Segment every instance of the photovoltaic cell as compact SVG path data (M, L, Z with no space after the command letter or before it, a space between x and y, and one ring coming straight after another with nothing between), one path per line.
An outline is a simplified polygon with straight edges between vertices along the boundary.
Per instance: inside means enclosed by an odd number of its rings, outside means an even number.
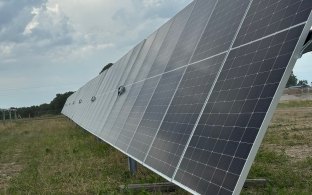
M234 46L236 46L244 44L260 38L280 31L301 23L306 22L308 18L312 8L312 0L281 0L277 1L261 0L253 1L249 12L245 19L240 32L235 42Z
M157 77L152 78L145 81L139 93L133 106L132 107L127 119L123 127L117 140L122 137L123 141L124 139L125 141L122 145L127 145L126 152L128 148L136 130L144 114L146 108L150 100L159 81L161 76L157 76ZM129 137L125 140L124 136L128 136L129 134Z
M229 49L234 37L245 14L247 8L250 3L250 0L223 0L218 2L214 10L206 28L204 34L203 34L199 43L192 58L192 63L226 51Z
M80 114L79 110L84 106L86 105L82 104L79 104L79 101L77 106L77 103L76 106L67 114L70 114L71 118L72 119L78 123L80 123L80 118ZM84 87L81 88L72 95L75 95L75 97L70 95L71 99L68 99L66 104L64 104L68 106L66 107L70 107L69 103L72 102L72 97L73 98L79 99L78 100L78 101L83 98L85 93L83 92L87 89Z
M178 181L201 194L230 194L233 192L240 175L267 111L271 103L289 60L293 52L299 37L303 29L303 25L233 50L230 53L227 59L198 124L189 144L175 178ZM262 54L265 49L266 53Z
M131 90L131 89L133 82L139 77L145 77L146 72L141 69L146 69L146 66L144 66L144 61L145 63L148 58L150 58L148 54L150 51L154 41L158 33L157 31L150 35L149 37L144 43L144 45L139 54L136 58L135 60L134 67L130 73L129 74L124 83L130 85L129 89L126 91ZM109 129L110 128L104 128L100 126L97 128L102 130L102 135L106 137L106 140L108 140L113 143L115 142L121 130L121 128L118 124L117 126ZM117 100L117 88L120 86L116 86L114 90L116 91L105 94L106 98L106 101L104 101L105 105L111 105ZM127 118L129 113L125 112L121 112L119 116L115 119L120 123L124 123ZM129 102L134 102L135 100L136 99L132 100L127 99L126 101ZM106 112L107 114L107 106L104 108L106 109L101 112ZM138 97L133 95L132 95L130 98ZM112 98L116 99L115 100L115 101L111 101ZM114 74L110 74L114 77L116 75ZM114 70L119 70L118 67ZM132 105L127 105L128 108ZM105 89L109 92L111 90ZM101 108L103 107L98 107Z
M145 60L148 56L149 51L154 41L157 34L157 31L156 31L145 40L144 43L143 47L140 52L135 62L133 70L129 73L129 75L126 80L124 84L131 87L131 83L132 85L135 81L137 77L140 73L141 70L144 65L144 62ZM141 75L140 77L142 77Z
M166 37L159 51L158 55L155 60L148 75L148 78L152 77L159 74L163 73L178 42L179 38L184 30L186 28L184 28L191 15L195 3L193 2L173 18L172 24Z
M277 103L310 28L312 24L312 0L196 0L189 5L108 69L89 82L68 98L62 113L75 121L79 125L167 179L194 194L238 194L245 180ZM117 97L117 88L122 84L127 88L123 96ZM95 101L91 101L92 96L96 97Z
M96 97L96 101L91 104L94 104L95 108L93 111L94 115L96 116L93 120L92 125L93 123L93 128L97 130L93 133L95 133L97 136L101 129L102 124L102 120L98 120L99 116L105 114L103 111L107 106L109 94L111 90L112 87L111 87L113 80L114 75L116 71L116 67L118 67L120 60L119 60L110 68L106 70L101 74L98 76L103 77L103 78L95 96ZM90 99L82 99L83 102L90 102Z
M135 65L136 60L138 57L138 55L142 49L143 43L141 43L134 49L128 62L126 65L126 70L123 74L116 88L113 92L114 94L115 92L116 101L114 101L112 108L107 120L102 128L103 129L108 132L107 139L109 141L114 144L116 140L119 133L118 131L112 131L112 128L118 117L127 97L129 93L127 87L125 93L118 97L118 87L122 86L126 86L126 80L128 80L128 76L131 76L130 72L135 70L137 68Z
M133 49L125 55L120 61L116 63L114 68L110 67L114 70L118 70L119 69L122 71L116 71L115 76L114 78L110 79L112 86L111 90L114 90L122 78L122 77L127 71L128 67L131 67L130 62L131 57L134 51L134 49ZM98 98L103 101L96 101L92 103L89 109L91 113L86 114L92 118L88 119L89 123L87 124L88 128L94 129L95 122L94 121L96 118L96 114L99 114L93 111L95 111L99 110L100 106L99 107L99 103L104 102L109 102L106 100L101 98L106 97L108 97L105 95L107 92L104 94L99 94L98 92L99 88L98 87L95 89L95 93L92 93L92 96L98 97ZM103 126L103 122L105 125L107 117L105 118L103 117L100 124L97 125ZM109 111L113 104L112 105L111 103L109 108L107 108L105 113L109 116L110 111ZM97 76L101 78L101 75ZM100 84L102 84L102 79ZM114 101L113 99L110 101ZM114 92L109 92L112 93Z
M133 134L128 136L128 132L131 132L131 130L129 131L126 129L123 133L122 131L130 113L135 102L141 90L144 83L145 82L140 82L133 84L138 74L139 75L140 74L142 66L144 66L144 62L147 57L148 54L152 44L157 34L157 30L145 41L142 49L139 55L136 60L134 67L126 81L126 90L130 94L128 94L124 104L121 109L120 113L117 118L109 134L110 138L112 136L118 135L115 141L116 145L116 147L120 148L122 151L126 151L127 147L128 143L129 145L130 140L127 142L123 142L124 139L130 139Z
M116 101L118 84L125 70L133 50L132 50L129 52L122 58L109 69L113 73L110 73L114 76L110 78L107 82L107 88L97 97L97 101L93 102L96 104L100 103L99 107L97 104L95 111L96 110L98 110L98 117L102 119L100 121L97 125L98 132L97 130L97 132L100 136L104 136L108 133L107 129L103 129L103 127L106 122L108 118L115 101Z
M122 136L124 132L128 133L134 133L141 119L150 100L159 81L161 76L159 76L145 80L151 68L151 67L155 60L162 44L169 30L173 20L169 21L162 27L157 31L156 36L153 42L143 63L135 80L137 82L144 82L140 92L137 97L133 106L132 107L127 119L124 124L123 129L118 128L116 135L119 133L119 137ZM122 145L127 145L130 143L125 143Z
M163 74L147 107L141 120L139 125L136 130L127 152L138 159L143 161L155 135L164 115L169 104L171 100L175 90L178 84L185 69L182 68L168 73Z
M174 40L174 38L178 38L182 31L185 24L184 24L187 20L193 7L193 4L190 5L179 13L173 20L169 21L166 25L157 32L157 35L149 52L158 54L158 55L153 58L149 57L148 61L152 62L154 60L153 66L148 67L145 65L146 61L145 59L144 65L140 71L140 75L143 75L137 77L136 81L140 81L140 78L142 78L148 74L150 78L155 75L163 72L166 66L169 59L171 50L177 40ZM130 141L135 135L130 133L135 133L137 127L142 118L146 108L152 96L161 77L157 75L156 79L152 78L153 82L153 86L151 85L143 85L142 91L146 90L148 89L150 93L148 97L143 92L144 96L144 102L141 101L141 97L142 93L138 94L138 102L135 103L121 132L119 136L122 139L126 139L131 138ZM120 143L124 146L128 143ZM129 137L125 138L124 134L125 134ZM117 140L117 144L121 142Z
M147 157L145 163L171 178L182 154L184 148L196 121L207 97L209 91L226 55L222 54L220 55L194 64L188 67L185 73L172 102L159 130L150 152Z
M81 121L80 119L81 125L85 128L89 127L88 126L87 124L88 124L90 117L89 115L90 111L89 109L92 105L91 99L93 95L91 94L95 94L95 90L99 80L97 79L100 77L96 77L87 83L84 91L85 95L85 99L87 99L86 104L83 105L84 108L82 108L88 112L86 112L82 113L80 117Z
M86 127L90 128L94 128L92 126L93 123L91 122L93 121L95 117L94 118L95 114L94 111L99 102L91 102L91 98L96 95L100 86L102 82L102 78L101 76L97 76L93 81L94 82L90 85L93 87L88 88L91 90L88 93L89 97L88 98L91 103L85 110L85 114L84 118L86 121Z
M208 20L211 15L214 8L216 4L217 0L197 0L190 17L181 36L173 53L165 70L165 72L187 65L193 53L197 43L205 27Z
M113 127L112 126L111 134L117 134L117 138L115 142L116 147L120 148L122 151L126 151L133 136L134 132L133 128L126 129L128 128L123 129L126 122L134 104L136 99L139 94L144 83L145 82L140 82L131 86L131 89L123 106Z
M158 30L155 38L148 52L148 54L144 60L142 67L141 66L140 71L135 81L141 81L146 79L151 69L153 63L154 63L159 52L163 42L172 24L172 19L165 24Z

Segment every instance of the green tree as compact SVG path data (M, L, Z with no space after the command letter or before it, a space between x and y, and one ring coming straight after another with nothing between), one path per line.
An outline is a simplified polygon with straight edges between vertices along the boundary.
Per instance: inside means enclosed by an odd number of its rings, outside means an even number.
M305 85L303 86L308 85L308 81L306 80L299 80L298 84L296 85Z
M57 112L61 112L61 111L65 104L68 97L74 93L72 92L67 92L63 94L56 94L56 97L51 101L50 105L50 109L52 110L56 110Z
M294 74L293 72L292 72L286 85L286 87L296 86L297 84L298 79L297 78Z
M20 108L17 109L17 113L23 118L34 117L36 117L47 114L60 114L61 111L67 99L73 92L67 92L63 94L57 94L55 98L52 100L50 104L42 104L39 106L24 107Z
M103 73L104 71L108 69L112 66L113 66L113 63L110 63L105 66L103 68L99 74Z

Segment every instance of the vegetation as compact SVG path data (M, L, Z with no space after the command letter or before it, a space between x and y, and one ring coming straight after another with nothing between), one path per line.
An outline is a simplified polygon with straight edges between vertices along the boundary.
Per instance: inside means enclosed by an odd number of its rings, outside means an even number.
M286 85L286 87L296 86L297 84L298 79L297 78L294 74L293 71L292 71L288 81Z
M292 71L289 79L286 85L287 89L288 87L297 86L303 86L301 85L305 86L308 85L308 81L306 80L299 80L299 82L297 78L294 74L293 71Z
M117 194L121 193L118 186L131 183L151 183L165 181L161 177L140 166L137 176L131 176L127 168L127 161L126 156L88 133L64 117L51 119L15 121L6 124L0 123L0 194ZM307 106L306 102L300 103L287 102L282 104L276 112L250 172L248 178L264 178L269 181L267 187L262 187L243 189L242 194L310 194L312 190L312 120L312 109ZM174 194L188 194L181 189ZM146 191L140 194L148 194ZM131 192L124 192L130 195Z
M53 115L60 114L63 107L66 102L67 98L75 92L67 92L63 94L56 94L56 97L48 104L43 104L39 106L35 106L27 107L17 108L17 113L23 118L33 117L45 115Z
M311 141L312 137L312 107L303 107L306 103L301 104L297 103L301 108L294 107L293 102L290 102L288 108L285 102L283 108L277 110L266 135L248 177L251 178L266 178L269 182L266 188L258 188L244 189L242 194L311 194L312 190L312 145Z
M306 80L299 80L297 85L305 85L303 86L308 85L308 81Z
M312 100L300 100L302 101L296 100L292 100L294 101L287 101L279 103L278 108L292 108L307 107L312 107Z
M107 71L112 65L113 67L113 63L110 63L105 66L103 68L99 74L103 73L106 69Z
M54 193L69 194L104 193L117 192L119 185L128 183L155 182L164 181L160 177L141 167L139 169L139 174L135 177L131 177L127 169L127 160L125 156L108 145L100 141L90 134L75 125L64 117L56 119L32 120L9 123L0 125L0 172L4 173L4 177L0 176L0 194L4 192L11 194L41 194Z

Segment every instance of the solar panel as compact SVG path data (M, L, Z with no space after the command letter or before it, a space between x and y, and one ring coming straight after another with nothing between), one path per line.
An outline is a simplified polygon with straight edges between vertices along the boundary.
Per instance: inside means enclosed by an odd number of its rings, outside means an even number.
M162 44L169 30L173 20L170 20L155 33L155 37L152 44L149 49L148 54L145 59L136 77L135 82L137 84L143 82L142 88L139 89L138 94L133 101L133 105L131 105L131 110L127 113L127 117L123 118L126 121L117 121L123 124L117 130L120 135L116 136L114 142L118 142L119 137L125 136L130 133L130 139L125 142L122 142L122 145L129 145L131 140L137 127L145 111L145 109L148 104L150 99L154 92L155 87L156 87L159 80L160 76L156 77L146 78L148 74L151 69L151 67L155 60ZM124 149L119 148L122 150ZM123 139L125 138L120 138Z
M147 77L148 78L158 75L163 73L171 58L174 51L175 53L176 49L181 47L176 47L178 43L182 42L181 41L180 37L184 31L186 25L190 18L192 12L194 8L194 2L193 2L178 14L172 19L172 25L171 25L167 35L166 36L160 49L158 55L155 60ZM172 59L170 63L172 63Z
M205 58L219 54L228 51L233 41L233 39L237 32L243 19L249 5L251 1L241 0L223 0L218 2L209 20L205 30L198 45L192 58L191 62L196 62Z
M225 56L224 53L220 55L200 62L188 67L186 71L175 95L169 107L169 109L156 136L155 140L147 157L145 163L155 168L160 172L171 178L173 174L181 156L184 148L194 126L210 89Z
M297 27L256 42L231 50L213 90L209 98L188 146L175 178L178 181L201 193L216 193L222 191L232 192L248 157L273 98L287 65L279 62L285 60L289 60L292 54L303 28L303 26ZM263 49L267 51L265 55L259 56ZM276 45L276 40L283 40L281 42Z
M104 120L103 123L105 125L102 125L101 129L105 129L107 136L109 142L110 140L113 144L113 141L118 134L116 131L111 131L112 128L119 114L122 107L123 106L128 94L128 91L125 91L125 95L124 93L123 96L117 97L116 94L119 86L123 86L126 82L126 80L133 79L131 76L130 71L136 71L132 69L136 69L135 63L138 56L142 48L144 42L143 42L138 45L138 46L134 48L133 52L131 55L127 64L125 64L126 68L124 69L126 70L121 77L115 89L112 93L116 100L112 102L110 115L109 113L106 123Z
M236 194L240 192L288 78L304 44L312 23L311 11L312 7L312 0L198 0L193 2L114 64L97 77L89 82L68 98L62 113L75 121L79 125L168 180L195 194ZM117 94L119 86L124 86L125 93L119 96Z
M167 72L178 68L187 65L189 61L193 54L198 42L210 16L211 16L213 10L217 3L217 0L201 0L196 2L190 17L180 37L176 47L173 53L170 58L169 62L166 67L165 72Z
M129 147L127 153L131 154L141 161L143 161L146 155L156 133L160 123L161 123L163 116L168 106L175 91L174 90L178 85L183 73L185 68L183 68L162 75L152 97L136 130Z
M233 1L225 1L215 6L215 11L210 16L207 26L213 25L214 29L208 28L205 30L192 58L196 58L198 63L192 64L188 67L188 73L184 75L184 81L180 84L179 88L184 90L175 96L180 99L179 104L176 106L176 98L171 106L187 108L183 105L191 105L191 110L186 112L190 115L182 118L178 117L172 117L165 119L163 125L168 125L161 128L161 132L165 132L167 136L160 134L156 137L156 141L166 144L167 147L163 150L156 147L163 146L159 143L154 144L156 150L152 150L154 158L149 158L149 162L163 167L166 171L168 176L171 178L178 163L186 143L187 139L191 133L193 127L215 78L226 56L219 53L225 53L229 48L228 40L223 39L218 35L224 32L229 33L232 38L236 35L228 31L232 28L232 31L237 31L240 21L236 22L237 18L242 18L248 5L247 3L240 3ZM207 47L212 44L217 48L222 48L217 54L220 56L213 56L217 53L213 52L207 53L206 50L210 51L210 47ZM235 16L226 15L227 20L223 22L224 15L220 14L221 12L230 13L230 9L235 9L236 4L236 10L232 12ZM180 140L175 140L179 135L184 135L184 139ZM206 53L207 61L199 57ZM200 71L193 73L194 67L201 69ZM184 114L177 110L179 112L174 112L171 114ZM196 89L199 96L200 94L200 98L194 94ZM197 108L192 104L196 102L198 103ZM165 155L165 159L160 158L160 156ZM206 85L202 81L207 81ZM171 127L173 123L176 127ZM194 78L199 77L197 81ZM232 24L227 26L226 23ZM239 13L237 10L242 10ZM168 124L172 124L169 127ZM171 132L168 135L167 132Z

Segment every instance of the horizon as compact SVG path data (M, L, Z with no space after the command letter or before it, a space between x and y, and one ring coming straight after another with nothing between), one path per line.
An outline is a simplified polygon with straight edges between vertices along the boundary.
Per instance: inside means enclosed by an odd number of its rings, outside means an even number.
M57 93L64 93L70 91L75 91L97 75L106 64L117 61L124 54L167 21L188 4L192 0L174 0L168 1L136 0L125 2L120 0L110 1L93 0L88 2L78 1L74 4L58 0L39 0L34 2L0 2L0 104L0 108L19 107L26 107L34 105L39 105L50 102ZM312 66L310 65L312 60L311 51L298 60L294 68L294 73L299 80L307 80L311 85ZM79 15L75 10L80 10Z

